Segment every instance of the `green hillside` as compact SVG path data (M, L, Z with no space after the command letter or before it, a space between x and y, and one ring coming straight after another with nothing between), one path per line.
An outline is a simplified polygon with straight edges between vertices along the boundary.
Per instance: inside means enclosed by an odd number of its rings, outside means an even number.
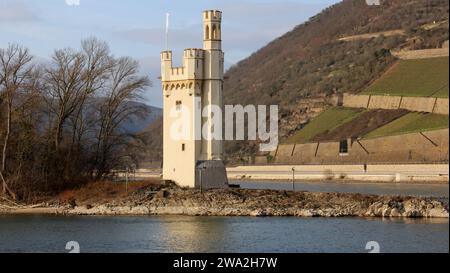
M417 96L426 97L437 97L448 98L449 94L449 57L439 57L435 58L410 60L401 60L396 64L378 80L377 80L361 94L386 95Z
M341 125L346 123L352 120L361 114L364 111L359 109L354 109L339 107L336 107L328 109L315 118L303 128L294 135L290 137L287 141L289 143L303 143L307 142L311 140L316 136L323 133L330 132Z
M449 128L449 116L445 115L430 114L418 113L410 113L394 121L367 134L364 138L372 138L404 134L434 130Z

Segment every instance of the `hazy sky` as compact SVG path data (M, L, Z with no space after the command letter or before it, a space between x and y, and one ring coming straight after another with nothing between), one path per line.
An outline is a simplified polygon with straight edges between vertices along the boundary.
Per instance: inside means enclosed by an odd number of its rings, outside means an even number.
M81 39L94 36L108 42L113 53L118 56L130 56L140 61L142 73L149 74L154 86L146 94L147 103L161 107L162 99L159 80L159 52L165 48L164 30L165 26L165 15L168 11L171 15L170 48L175 51L175 64L181 64L181 53L183 48L202 47L202 21L201 12L206 9L218 9L223 11L223 40L227 66L237 62L272 40L290 30L328 6L340 1L337 0L138 0L0 0L0 47L6 47L9 42L16 42L27 47L40 59L48 58L55 48L78 47Z

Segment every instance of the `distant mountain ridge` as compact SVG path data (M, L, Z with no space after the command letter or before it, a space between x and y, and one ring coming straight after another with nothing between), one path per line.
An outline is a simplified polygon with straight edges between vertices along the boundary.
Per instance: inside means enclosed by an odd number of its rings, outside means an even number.
M140 133L150 126L156 121L162 117L162 109L142 103L138 102L134 102L144 107L147 111L147 114L143 117L145 118L138 118L136 117L127 122L122 125L122 129L128 133L134 134L139 133Z

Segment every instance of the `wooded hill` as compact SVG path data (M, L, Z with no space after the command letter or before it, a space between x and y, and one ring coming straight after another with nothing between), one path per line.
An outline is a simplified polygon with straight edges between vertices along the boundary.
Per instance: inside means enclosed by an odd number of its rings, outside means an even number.
M326 9L303 24L296 27L291 31L278 38L228 70L224 87L225 104L264 104L268 105L275 104L280 106L280 119L290 121L280 123L280 138L286 138L294 134L310 116L300 104L309 98L321 98L345 92L354 93L364 90L368 85L383 74L397 60L389 51L400 49L420 49L440 47L448 39L448 22L434 27L423 27L434 23L448 20L449 4L447 0L396 0L382 1L382 6L368 6L365 0L345 0ZM236 142L227 142L226 151L231 159L235 161L255 153L258 143ZM153 146L161 143L159 130L162 125L157 123L146 132L149 142L148 151L154 159L160 159L160 146ZM339 39L348 36L387 31L402 30L400 35L381 35L372 38L347 41Z

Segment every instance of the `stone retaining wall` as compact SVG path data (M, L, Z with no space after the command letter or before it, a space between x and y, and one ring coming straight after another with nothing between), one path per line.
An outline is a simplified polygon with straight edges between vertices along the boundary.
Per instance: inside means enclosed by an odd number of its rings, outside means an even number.
M403 97L402 100L400 107L402 109L410 110L411 111L424 112L433 113L434 108L436 103L437 98L421 98L407 97Z
M358 95L344 94L343 99L343 105L344 107L355 108L368 108L370 99L370 95Z
M399 109L402 99L402 97L394 96L371 96L369 103L369 109L385 109L392 110Z
M440 99L437 99L435 107L432 113L441 114L449 115L449 99L442 98L438 98Z
M353 108L380 109L389 109L387 110L404 109L416 112L424 112L448 115L449 113L449 100L445 98L419 97L386 96L364 95L358 95L344 94L343 99L343 106Z
M425 59L439 57L448 57L449 55L449 49L444 47L446 46L444 45L442 46L445 48L429 49L418 50L396 51L392 51L391 53L396 57L403 60L421 59Z
M348 154L340 154L340 142L311 143L291 145L280 145L275 159L275 163L282 164L315 164L356 163L361 164L362 162L373 163L411 163L448 162L449 158L449 146L448 129L419 133L415 133L379 138L356 140L348 140Z

